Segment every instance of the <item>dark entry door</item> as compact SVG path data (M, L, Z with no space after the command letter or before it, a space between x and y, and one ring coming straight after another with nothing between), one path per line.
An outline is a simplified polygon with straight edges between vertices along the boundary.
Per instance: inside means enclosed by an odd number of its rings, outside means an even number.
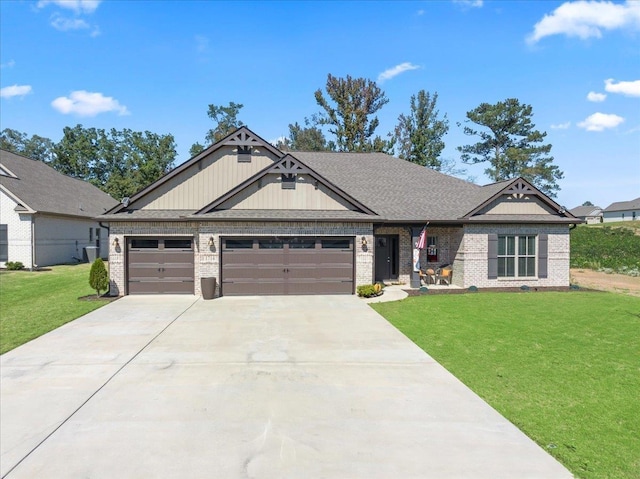
M398 279L399 245L399 235L381 235L375 237L375 281L393 280Z

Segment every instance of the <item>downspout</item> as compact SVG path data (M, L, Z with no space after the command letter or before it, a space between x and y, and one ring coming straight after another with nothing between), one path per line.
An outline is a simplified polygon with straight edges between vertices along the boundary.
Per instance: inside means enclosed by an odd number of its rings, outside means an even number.
M36 257L36 234L35 217L35 213L31 215L31 246L32 252L31 250L32 255L31 266L30 270L33 271L37 268Z
M110 244L110 227L103 224L101 220L98 223L100 227L106 229L107 231L106 239L107 249L107 257L109 256ZM101 253L99 250L99 254L101 258ZM101 247L102 249L102 244Z

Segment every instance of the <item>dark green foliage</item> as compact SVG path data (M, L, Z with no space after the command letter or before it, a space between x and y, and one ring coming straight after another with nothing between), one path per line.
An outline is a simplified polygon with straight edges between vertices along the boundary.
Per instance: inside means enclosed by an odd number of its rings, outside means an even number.
M106 291L109 286L109 280L107 271L104 263L101 258L97 258L92 264L90 271L89 285L90 285L92 289L96 290L97 296L99 297L101 291Z
M383 92L374 81L363 78L353 78L349 75L345 78L338 78L329 74L327 78L326 89L328 100L319 88L315 93L316 102L324 110L318 120L319 125L329 125L329 132L336 136L336 150L352 152L391 151L393 143L384 140L379 136L373 137L379 121L375 114L389 101Z
M424 90L420 90L417 95L412 95L410 102L410 111L408 115L402 114L398 117L398 124L395 128L393 136L398 149L398 157L437 170L441 169L440 155L445 146L442 137L448 133L449 123L446 113L443 118L439 119L439 112L436 107L438 96L437 92L432 95Z
M549 155L552 145L543 143L546 134L536 130L532 120L532 106L520 103L518 99L510 98L495 104L484 103L467 113L468 121L484 127L490 131L476 130L468 126L464 126L464 133L469 136L478 136L481 140L475 144L458 147L463 162L470 164L489 162L491 166L484 171L493 181L500 181L517 177L523 177L547 195L555 197L560 188L556 182L564 176L557 166L553 165L553 157Z
M585 201L582 205L583 206L594 206L594 204L593 203L589 201Z
M128 129L120 130L112 129L108 131L94 128L84 128L81 124L74 127L65 127L63 139L54 146L55 157L51 165L61 173L88 181L117 199L129 196L158 179L170 170L176 157L176 147L173 135L159 135L148 131L139 132Z
M570 262L572 268L609 269L615 272L633 275L640 275L640 237L631 229L625 227L593 226L583 225L571 230L571 251Z
M204 151L205 147L201 144L197 142L190 147L189 153L191 157L193 157Z
M322 131L318 126L318 118L314 116L311 120L305 117L305 126L303 127L297 123L289 124L289 136L276 145L281 151L335 151L335 143L327 141Z
M7 261L5 264L6 269L9 270L20 270L24 269L24 265L22 262L18 261Z
M48 138L41 137L37 135L32 135L30 139L26 133L20 132L16 130L5 128L0 134L0 148L14 153L19 154L34 160L39 160L49 164L53 160L54 156L53 148L55 144Z

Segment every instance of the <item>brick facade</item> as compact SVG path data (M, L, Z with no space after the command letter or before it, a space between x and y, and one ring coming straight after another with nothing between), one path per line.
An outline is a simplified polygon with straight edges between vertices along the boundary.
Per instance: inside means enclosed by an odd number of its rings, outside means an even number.
M112 294L123 295L126 290L126 273L125 254L126 236L152 236L156 237L187 236L194 238L194 294L201 295L200 277L214 277L219 280L220 270L221 237L230 236L245 236L249 237L270 236L343 236L355 237L354 245L355 251L356 286L373 283L373 247L373 227L371 223L341 223L312 221L312 222L139 222L113 222L110 226L110 274ZM367 246L362 246L362 237L367 241ZM114 246L114 240L118 238L118 247ZM213 245L208 245L213 237Z

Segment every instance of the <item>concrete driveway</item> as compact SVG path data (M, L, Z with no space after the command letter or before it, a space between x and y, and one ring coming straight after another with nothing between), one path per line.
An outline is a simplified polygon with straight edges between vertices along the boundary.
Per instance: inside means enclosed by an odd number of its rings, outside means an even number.
M128 296L1 356L1 476L11 478L303 478L571 478L569 472L355 296L232 298L205 301L192 296Z

